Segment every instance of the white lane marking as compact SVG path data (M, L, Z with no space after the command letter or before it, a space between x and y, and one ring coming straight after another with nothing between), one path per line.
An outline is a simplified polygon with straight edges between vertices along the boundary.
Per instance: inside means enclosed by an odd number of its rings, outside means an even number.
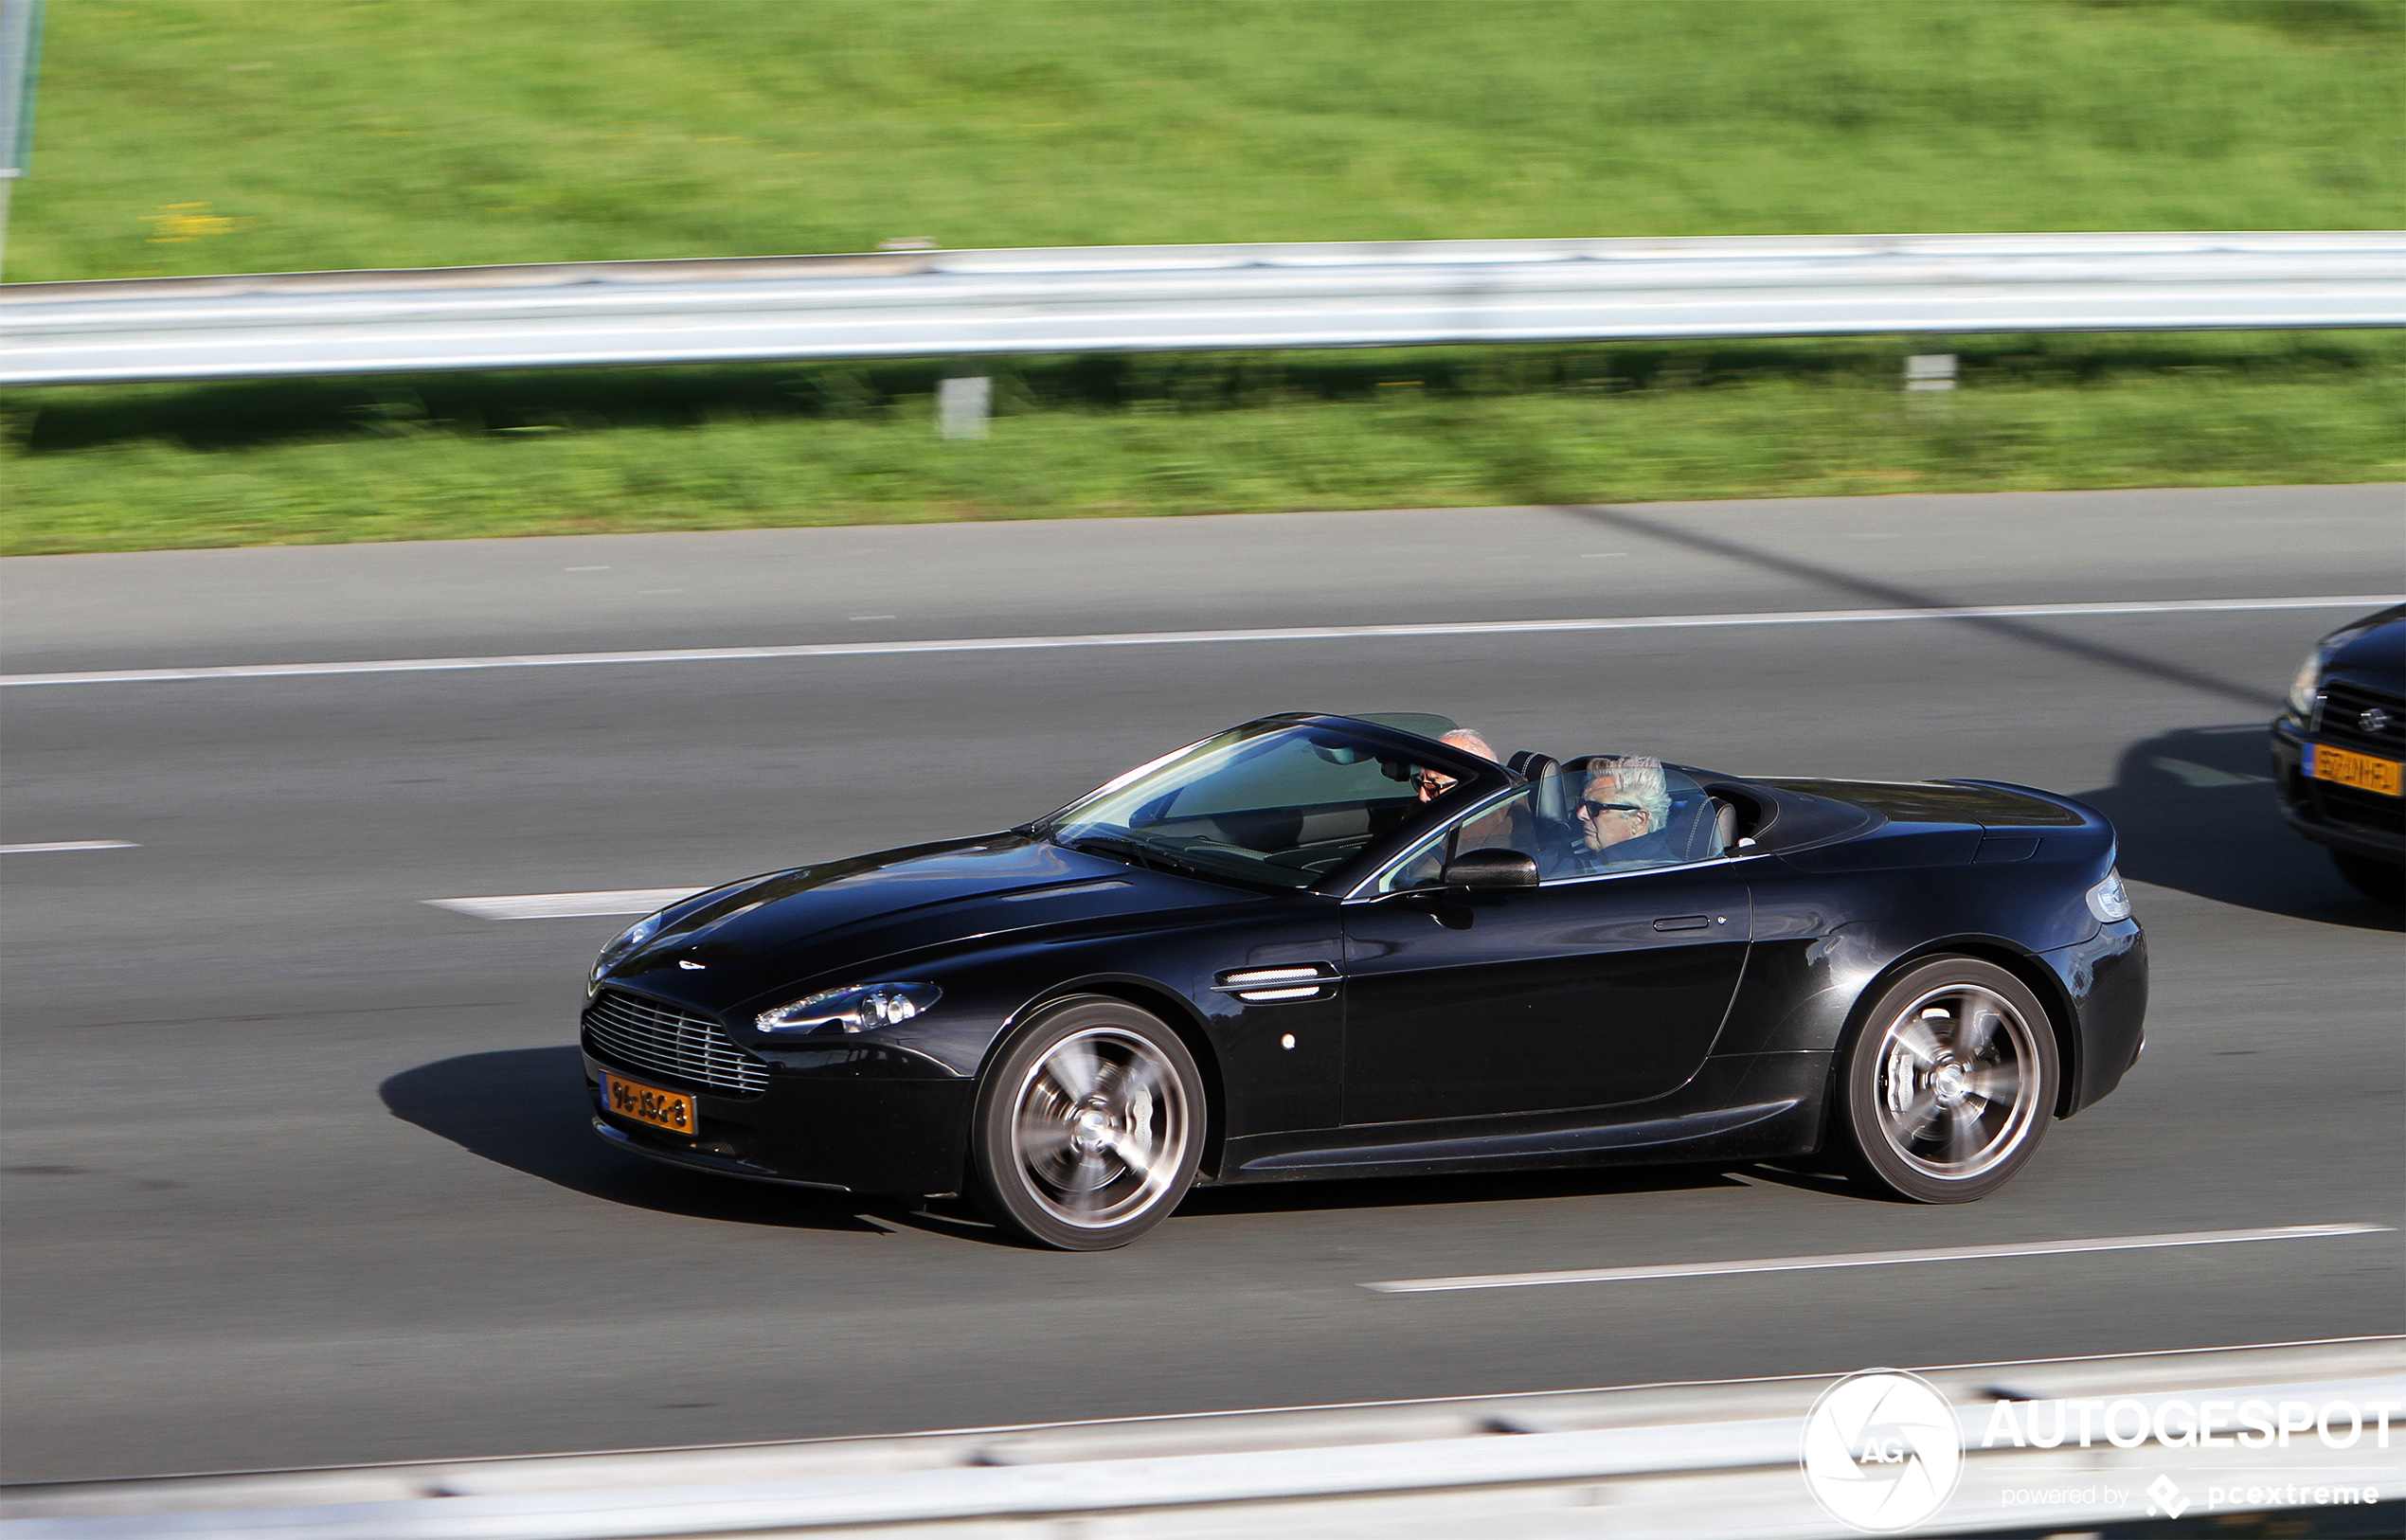
M422 901L429 905L477 919L516 920L648 914L703 891L702 887L667 888L453 898Z
M511 668L671 663L1241 642L1285 642L1902 621L2102 617L2332 609L2376 609L2405 601L2397 595L2350 595L2263 599L2109 602L1680 615L1556 619L1073 635L593 653L499 655L0 675L0 686L82 685L462 671Z
M138 848L136 842L118 840L85 840L44 843L0 845L0 854L17 854L63 851L110 850Z
M610 565L584 565L569 566L562 569L566 572L582 572L603 571L611 570Z
M1380 1293L1408 1294L1765 1273L2218 1245L2388 1232L2392 1227L2361 1223L2340 1224L2102 1238L1881 1252L1786 1257L1716 1262L1666 1264L1583 1270L1465 1276L1369 1282L1360 1286Z

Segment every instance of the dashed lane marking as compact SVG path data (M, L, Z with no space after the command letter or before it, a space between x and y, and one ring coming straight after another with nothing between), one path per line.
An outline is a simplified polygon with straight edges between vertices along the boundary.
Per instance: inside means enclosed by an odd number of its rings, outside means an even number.
M1936 1246L1925 1251L1858 1251L1818 1257L1758 1257L1747 1262L1667 1262L1648 1267L1593 1267L1559 1273L1477 1273L1459 1278L1406 1278L1361 1285L1381 1294L1447 1294L1466 1289L1530 1289L1552 1283L1630 1283L1645 1279L1718 1277L1738 1273L1803 1273L1828 1267L1890 1267L1916 1262L1983 1262L2003 1257L2056 1257L2082 1251L2146 1251L2164 1246L2232 1245L2244 1241L2309 1241L2343 1235L2370 1235L2387 1232L2389 1225L2281 1225L2269 1229L2185 1231L2176 1235L2104 1235L2081 1241L2025 1241L1998 1245Z
M140 848L136 842L118 840L83 840L42 843L0 845L0 854L18 854L85 851L112 850Z
M662 889L614 890L423 900L426 904L476 919L520 920L649 914L707 889L692 886Z

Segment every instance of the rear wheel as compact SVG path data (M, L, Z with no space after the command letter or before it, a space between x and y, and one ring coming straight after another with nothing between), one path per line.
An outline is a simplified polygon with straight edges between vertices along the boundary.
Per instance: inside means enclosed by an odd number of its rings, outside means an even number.
M972 1133L973 1172L979 1207L999 1226L1039 1245L1072 1250L1100 1250L1127 1245L1169 1216L1191 1186L1198 1164L1205 1119L1200 1076L1186 1046L1160 1018L1123 1001L1085 996L1047 1010L1018 1032L992 1065L979 1091Z
M1839 1101L1842 1129L1860 1173L1903 1197L1930 1203L1971 1202L2003 1186L2033 1155L2051 1118L2058 1083L2058 1052L2048 1018L2033 993L2006 970L1976 959L1949 956L1918 965L1883 990L1841 1062Z
M2406 901L2406 867L2382 862L2346 851L2333 850L2330 853L2337 869L2349 884L2369 898L2395 905Z

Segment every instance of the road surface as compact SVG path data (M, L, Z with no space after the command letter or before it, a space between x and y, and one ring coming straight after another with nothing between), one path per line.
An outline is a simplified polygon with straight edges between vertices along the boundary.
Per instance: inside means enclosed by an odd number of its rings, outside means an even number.
M9 673L1405 623L2155 601L2154 613L1187 642L3 688L9 844L128 843L2 855L6 1084L0 1475L9 1481L693 1442L2291 1340L2406 1330L2399 1234L1410 1295L1365 1289L1378 1280L2406 1220L2399 927L2279 827L2263 775L2262 728L2306 646L2345 609L2179 609L2183 601L2405 593L2397 488L2335 487L875 528L19 559L3 564ZM2157 972L2149 1050L2115 1097L2052 1131L2036 1163L2004 1193L1964 1209L1906 1208L1765 1169L1661 1169L1209 1191L1132 1249L1077 1257L1010 1248L959 1209L917 1213L691 1178L603 1150L586 1133L573 1041L584 967L622 919L472 920L425 900L702 885L815 858L1012 824L1209 728L1279 709L1438 709L1513 747L1636 750L1741 772L2002 777L2083 796L2116 818Z

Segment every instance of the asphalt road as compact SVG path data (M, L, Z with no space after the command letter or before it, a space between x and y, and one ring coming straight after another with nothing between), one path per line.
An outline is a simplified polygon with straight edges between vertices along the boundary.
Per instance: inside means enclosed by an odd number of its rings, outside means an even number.
M137 848L2 856L0 1472L9 1481L734 1440L2304 1339L2406 1330L2399 1235L1412 1297L1363 1290L1375 1280L2356 1221L2406 1226L2399 919L2358 899L2273 817L2260 731L2306 644L2343 612L2238 613L1196 645L5 689L6 841L133 840ZM1917 1209L1755 1169L1374 1182L1208 1193L1125 1252L1066 1257L1002 1246L964 1213L871 1209L682 1176L601 1149L584 1130L572 1035L583 968L621 920L472 921L422 900L700 884L822 856L1009 824L1215 725L1293 708L1445 710L1512 747L1642 750L1738 771L2010 778L2087 797L2116 818L2157 972L2150 1048L2117 1096L2053 1132L2034 1167L1984 1204ZM903 637L2406 591L2398 488L2320 488L939 527L28 559L3 563L9 672Z

